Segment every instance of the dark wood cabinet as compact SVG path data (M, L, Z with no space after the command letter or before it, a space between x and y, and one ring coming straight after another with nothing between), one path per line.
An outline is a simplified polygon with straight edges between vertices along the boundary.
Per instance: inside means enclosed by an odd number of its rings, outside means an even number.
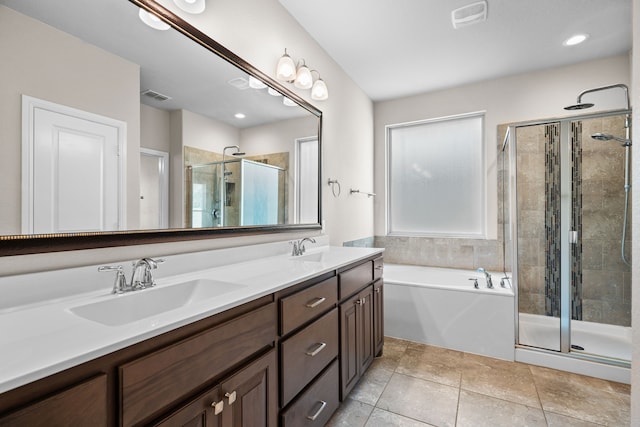
M80 426L95 427L107 425L107 375L98 376L42 399L29 405L18 411L0 418L0 426L27 426L31 427L40 426Z
M383 351L384 339L384 295L383 280L379 279L373 284L373 329L374 351L375 356L381 356Z
M374 357L373 336L373 287L369 285L355 295L340 304L341 338L340 364L341 370L341 400L345 399L348 394L372 362Z
M220 385L208 390L199 396L155 423L150 424L154 427L220 427L221 412L224 407L224 403L221 398L220 389Z

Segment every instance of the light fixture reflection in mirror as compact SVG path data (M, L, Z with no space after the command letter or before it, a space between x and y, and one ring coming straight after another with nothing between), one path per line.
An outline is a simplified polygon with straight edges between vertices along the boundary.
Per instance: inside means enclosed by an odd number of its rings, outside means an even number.
M157 30L165 31L169 29L170 25L161 20L154 15L140 8L139 12L139 16L140 20L150 27Z
M193 14L199 14L204 12L206 6L205 4L205 0L173 0L176 5L181 9L186 12Z
M296 197L293 191L300 177L296 168L296 145L311 137L317 141L317 163L320 159L319 130L322 112L201 33L193 33L190 25L153 0L0 0L0 39L17 39L13 44L0 44L0 55L13 59L0 84L0 90L7 95L0 99L0 110L6 112L4 125L0 129L0 140L5 141L5 151L0 163L4 204L0 204L0 256L204 238L218 233L213 229L191 230L184 217L186 208L182 194L188 185L184 171L188 165L222 161L224 145L240 145L252 154L243 164L272 162L287 180L279 188L279 214L277 223L254 223L239 230L222 230L217 234L271 232L275 230L318 228L320 221L319 198L303 223L294 216ZM125 176L119 193L124 201L125 227L113 232L99 230L59 231L54 228L36 235L21 234L22 201L21 164L22 125L20 99L24 93L41 100L126 123ZM168 195L170 206L167 225L150 226L141 218L143 173L158 170L158 160L163 154L170 158L166 174L177 194ZM152 31L140 21L140 10L155 12L153 18L166 26L169 21L181 31ZM260 89L266 87L278 97L286 96L296 106L284 106L283 101ZM140 160L142 149L158 153L144 162ZM206 155L204 160L194 157L187 163L186 150L192 147L194 155ZM245 79L246 87L234 87L227 83L234 79ZM316 176L303 178L313 187L320 179ZM46 72L46 77L20 71L25 69ZM238 184L234 202L242 203ZM146 193L143 201L150 203L156 197ZM80 25L79 16L85 21L95 22L92 26ZM181 127L183 132L171 132L173 124ZM229 185L241 174L229 175ZM242 120L234 117L239 111L246 115ZM171 94L162 98L146 94ZM220 52L230 63L212 52ZM83 211L80 204L71 210ZM117 26L118 38L112 33ZM262 165L255 170L268 170ZM161 216L152 212L149 217Z

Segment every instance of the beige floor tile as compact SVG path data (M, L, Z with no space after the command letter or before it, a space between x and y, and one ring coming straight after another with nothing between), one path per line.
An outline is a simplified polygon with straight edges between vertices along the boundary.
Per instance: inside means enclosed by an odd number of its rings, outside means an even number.
M462 389L535 408L542 408L528 365L464 353L461 384Z
M370 405L347 398L340 406L326 425L325 427L363 427L374 408Z
M452 387L400 374L394 373L386 387L376 406L381 409L426 423L443 427L455 425L459 389Z
M546 427L547 425L543 411L540 409L502 400L487 396L463 390L461 390L456 427L497 427L501 426L508 427L516 426L523 427L530 427L535 426Z
M380 365L374 365L373 363L354 388L349 395L350 398L370 405L375 406L385 388L393 373L392 371L385 369Z
M422 379L432 381L455 387L460 387L461 371L463 353L432 346L410 347L405 352L399 363L396 372Z
M382 356L374 359L373 366L378 366L388 370L393 371L397 368L398 364L406 349L409 342L395 338L385 337L385 339Z
M365 426L366 427L427 427L431 425L386 411L376 408L375 408Z
M612 387L611 382L599 379L541 367L530 366L543 408L545 411L568 416L574 418L599 424L617 426L627 426L630 422L630 397L626 392L620 393L615 391L616 387Z
M545 412L545 416L547 420L548 427L601 427L602 425L569 417L562 415L549 412Z

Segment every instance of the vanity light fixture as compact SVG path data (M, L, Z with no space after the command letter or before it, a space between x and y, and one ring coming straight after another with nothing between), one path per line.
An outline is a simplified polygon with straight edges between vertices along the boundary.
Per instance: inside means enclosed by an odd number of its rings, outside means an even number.
M267 87L268 86L258 79L252 76L249 76L249 87L255 89L263 89Z
M270 87L269 86L268 91L269 95L276 96L282 96L282 94L274 89Z
M564 47L565 46L573 46L582 43L588 39L589 35L587 34L577 34L570 37L563 42Z
M313 80L310 69L305 65L304 59L300 60L301 65L299 65L296 72L296 76L294 82L294 86L301 89L311 89L313 82Z
M283 97L283 104L286 106L296 106L299 104L297 104L293 101L287 97Z
M191 14L198 14L202 13L205 9L206 5L205 4L205 0L173 0L176 5L182 10Z
M276 75L277 79L282 81L289 82L293 81L296 76L296 67L294 62L285 49L285 52L278 62L276 70Z
M161 20L156 16L152 14L141 8L139 10L139 18L148 26L157 30L162 30L162 31L170 29L170 25Z
M303 59L300 60L297 67L285 48L285 53L279 58L276 68L276 78L281 81L293 83L296 88L303 89L311 89L311 99L320 101L328 99L328 89L326 83L320 78L320 74L317 70L310 70ZM314 81L313 74L314 71L318 74L318 78ZM275 95L270 89L270 94Z
M325 82L320 78L320 73L316 70L312 70L318 73L318 77L313 84L311 91L311 98L314 100L324 100L328 99L328 89Z

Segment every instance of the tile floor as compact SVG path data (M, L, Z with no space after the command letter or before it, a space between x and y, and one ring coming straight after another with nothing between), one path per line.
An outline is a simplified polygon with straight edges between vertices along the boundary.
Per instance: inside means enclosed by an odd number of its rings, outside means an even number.
M630 426L630 386L623 384L515 362L509 362L386 337L383 356L376 360L329 422L327 427L379 427L470 426L474 427L491 426L549 426L554 427L595 426Z

